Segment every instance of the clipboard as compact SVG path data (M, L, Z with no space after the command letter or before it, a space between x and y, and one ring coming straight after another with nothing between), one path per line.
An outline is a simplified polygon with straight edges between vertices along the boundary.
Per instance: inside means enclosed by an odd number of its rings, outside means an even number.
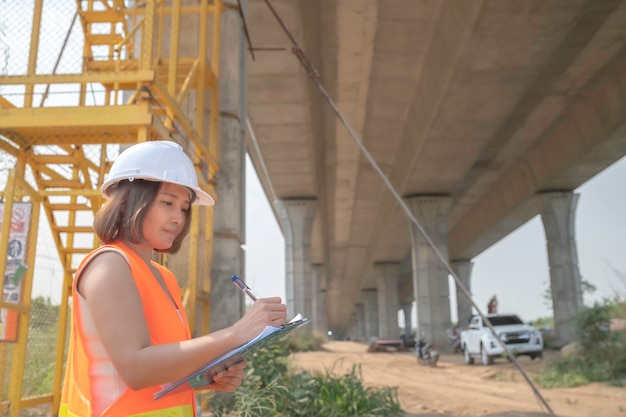
M290 321L281 327L266 326L265 329L249 342L222 355L203 366L191 374L179 380L166 384L162 385L162 389L158 391L154 394L154 400L158 399L170 393L182 391L182 389L203 387L212 383L215 375L221 371L243 360L248 356L294 330L310 322L311 320L304 318L299 314Z

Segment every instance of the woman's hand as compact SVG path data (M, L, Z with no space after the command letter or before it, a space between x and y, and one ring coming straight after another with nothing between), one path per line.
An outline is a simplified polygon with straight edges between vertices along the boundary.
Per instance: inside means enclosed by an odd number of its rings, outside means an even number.
M276 327L283 325L286 320L286 314L287 308L285 304L281 303L280 297L272 297L268 298L261 298L257 300L241 319L232 326L232 328L242 344L246 343L257 335L268 325Z
M246 365L245 361L242 361L229 367L228 369L221 371L214 376L213 381L207 388L217 391L228 392L233 392L241 385L244 374L244 369Z

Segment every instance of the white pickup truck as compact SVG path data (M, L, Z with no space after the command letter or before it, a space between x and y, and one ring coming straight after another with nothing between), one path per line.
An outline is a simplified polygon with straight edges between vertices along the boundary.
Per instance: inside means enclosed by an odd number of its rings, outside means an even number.
M527 355L533 359L543 357L543 339L541 333L531 325L525 324L516 314L490 314L486 317L507 349L516 356ZM460 344L467 364L473 364L475 357L480 357L483 365L491 365L496 357L502 356L505 352L501 345L495 338L490 328L484 324L481 316L475 315L471 319L467 330L460 331Z

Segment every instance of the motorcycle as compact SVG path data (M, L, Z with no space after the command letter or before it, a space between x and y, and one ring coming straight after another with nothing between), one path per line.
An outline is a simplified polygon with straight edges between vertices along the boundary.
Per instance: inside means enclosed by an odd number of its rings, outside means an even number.
M432 344L420 339L416 345L417 357L418 362L423 365L436 366L439 358L439 354L437 350L433 348Z

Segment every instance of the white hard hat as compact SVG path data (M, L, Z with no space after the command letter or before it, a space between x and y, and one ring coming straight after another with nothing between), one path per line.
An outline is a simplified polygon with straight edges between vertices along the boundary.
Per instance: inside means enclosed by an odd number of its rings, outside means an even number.
M184 152L182 147L173 141L146 141L133 145L122 152L113 163L106 179L101 188L103 196L108 197L112 186L123 180L131 180L140 179L152 181L165 182L181 185L193 190L198 197L192 204L197 205L211 206L215 204L214 199L207 193L199 188L196 172L191 160Z

